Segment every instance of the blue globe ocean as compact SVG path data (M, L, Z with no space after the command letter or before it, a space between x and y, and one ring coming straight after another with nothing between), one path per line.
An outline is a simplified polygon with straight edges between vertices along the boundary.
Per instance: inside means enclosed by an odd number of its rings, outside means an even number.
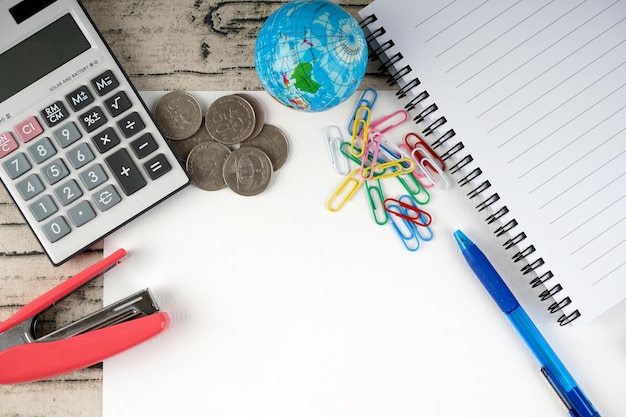
M294 0L282 6L269 17L259 31L255 48L255 65L258 76L265 90L277 100L287 106L298 110L316 112L330 109L350 97L358 87L364 76L367 64L367 46L363 32L356 20L340 6L326 0Z

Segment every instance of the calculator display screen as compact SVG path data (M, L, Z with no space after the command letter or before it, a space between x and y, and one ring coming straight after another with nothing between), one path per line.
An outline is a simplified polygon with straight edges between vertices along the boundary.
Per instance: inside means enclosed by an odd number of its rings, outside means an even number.
M88 50L91 46L71 15L67 14L62 17L0 55L0 103L82 53Z

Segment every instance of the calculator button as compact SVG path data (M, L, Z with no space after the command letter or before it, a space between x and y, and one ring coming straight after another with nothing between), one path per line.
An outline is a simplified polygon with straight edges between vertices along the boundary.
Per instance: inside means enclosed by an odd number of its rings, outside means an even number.
M171 167L166 158L164 154L159 154L149 161L144 164L144 167L148 173L151 179L154 180L160 177L171 170Z
M83 126L87 132L91 132L104 125L108 121L100 108L101 107L96 106L80 116L80 120Z
M127 139L145 128L145 125L137 112L134 112L123 118L118 121L118 125L120 129Z
M84 166L88 163L92 161L95 157L88 144L86 143L81 143L76 147L72 149L67 152L67 156L72 166L76 169L78 169Z
M50 242L55 242L70 233L70 229L67 223L63 217L59 216L52 220L48 223L42 226L42 229Z
M126 195L130 195L143 187L147 184L126 149L122 148L110 156L105 159L107 163Z
M48 195L45 195L30 205L30 209L37 221L41 221L46 219L51 215L57 212L58 209L52 198Z
M56 154L56 150L50 140L46 136L27 148L33 160L38 164L42 163L51 157Z
M99 210L104 212L115 205L121 201L121 198L113 185L107 185L97 193L92 196L92 198Z
M53 134L56 140L60 147L65 148L69 146L79 140L82 136L76 125L72 121L62 127L54 131Z
M94 97L86 86L82 86L72 92L65 97L71 108L75 111L81 110L94 101Z
M120 143L120 140L118 136L115 132L113 128L109 127L92 138L94 144L100 153L104 153L111 149Z
M32 116L22 122L16 125L15 129L17 133L20 138L24 143L28 142L41 134L43 130L36 117Z
M125 111L129 109L133 105L124 91L120 91L105 101L106 108L112 117L116 117L120 115Z
M58 124L69 117L69 113L66 108L61 101L58 101L43 109L40 113L46 122L46 124L50 127L56 126Z
M14 179L19 177L31 169L32 167L23 153L19 153L14 156L3 163L5 169L11 179Z
M68 210L68 215L73 224L77 227L79 227L96 217L96 214L91 206L88 201L82 201L75 206Z
M95 164L87 170L79 174L81 180L87 189L91 190L95 188L104 182L108 179L108 177L100 164Z
M2 158L18 148L18 143L10 132L5 132L0 134L0 158Z
M69 175L69 172L65 164L62 159L58 158L42 168L42 173L46 179L49 184L52 185Z
M71 179L54 189L54 193L59 201L63 206L67 206L83 195L82 191L78 184L75 180Z
M141 159L147 156L157 149L158 149L158 145L150 133L145 133L145 134L131 142L131 146L136 156Z
M108 70L99 76L91 80L92 85L95 89L99 96L103 96L107 94L112 91L120 85L118 81L113 74L112 71Z
M43 184L37 174L32 174L27 177L16 184L16 187L25 201L27 201L31 199L42 192L44 188Z

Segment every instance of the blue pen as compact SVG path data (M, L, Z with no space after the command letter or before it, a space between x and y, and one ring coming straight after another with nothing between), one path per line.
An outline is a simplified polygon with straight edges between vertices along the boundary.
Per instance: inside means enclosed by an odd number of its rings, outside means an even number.
M471 268L494 300L509 319L540 363L542 372L568 409L569 413L572 417L596 417L600 416L568 371L528 316L510 290L481 250L466 236L458 229L454 235L464 257Z

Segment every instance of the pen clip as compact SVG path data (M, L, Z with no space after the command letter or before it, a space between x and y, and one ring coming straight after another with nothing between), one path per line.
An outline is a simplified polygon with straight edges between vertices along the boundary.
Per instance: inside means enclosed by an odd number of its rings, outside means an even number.
M542 367L540 370L541 372L547 380L570 413L574 417L578 417L578 414L569 400L562 391L562 387L560 387L556 380L550 372L548 368Z

